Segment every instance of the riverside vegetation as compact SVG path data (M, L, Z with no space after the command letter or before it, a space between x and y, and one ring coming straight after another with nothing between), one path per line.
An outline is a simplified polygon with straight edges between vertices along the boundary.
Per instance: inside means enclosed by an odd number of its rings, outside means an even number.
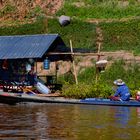
M1 26L0 31L0 35L16 35L35 34L52 33L56 33L60 34L66 44L69 45L69 39L73 40L73 48L84 48L90 50L96 50L96 37L97 39L96 28L97 26L101 28L103 37L101 51L114 51L125 50L133 52L136 56L140 54L140 48L139 50L140 42L140 17L139 19L140 12L139 8L140 2L133 0L123 1L113 0L115 1L109 0L100 1L98 0L81 0L80 2L75 0L65 0L65 4L53 17L62 15L60 14L65 14L71 16L72 20L71 24L65 27L61 27L58 22L57 18L50 18L46 17L40 8L38 8L40 14L36 14L36 10L30 12L35 16L33 22L29 23L19 24L19 22L13 25L11 24ZM59 77L59 81L63 84L62 94L67 97L79 98L94 97L107 97L113 94L112 85L113 81L118 78L122 78L130 88L133 96L134 96L136 91L140 89L140 81L139 83L140 75L140 67L139 63L134 62L129 64L123 60L115 60L112 65L105 70L105 72L100 74L100 77L97 83L95 81L95 67L86 68L85 70L78 74L78 78L79 84L77 85L74 84L74 80L72 75L67 75ZM26 16L25 21L29 20L30 16ZM100 21L97 25L95 21ZM107 22L109 18L112 21ZM10 10L7 12L13 12ZM126 19L125 21L121 19Z

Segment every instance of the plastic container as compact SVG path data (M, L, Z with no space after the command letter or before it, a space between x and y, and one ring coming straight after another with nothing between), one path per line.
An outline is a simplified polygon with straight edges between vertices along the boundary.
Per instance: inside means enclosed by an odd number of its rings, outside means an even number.
M47 57L44 61L44 69L48 70L50 67L50 60L48 60Z
M43 94L47 94L51 93L50 89L40 82L37 82L37 83L36 87L39 92Z

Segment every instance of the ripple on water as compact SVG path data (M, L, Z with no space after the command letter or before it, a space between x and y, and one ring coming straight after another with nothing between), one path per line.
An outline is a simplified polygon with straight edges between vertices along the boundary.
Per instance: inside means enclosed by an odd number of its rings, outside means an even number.
M94 135L94 139L104 140L113 139L128 139L133 138L134 135L136 138L139 133L140 126L139 125L140 119L137 108L115 107L103 106L81 105L56 104L29 104L12 106L0 104L0 140L27 140L35 140L73 140L90 139L92 140ZM133 132L132 130L133 127Z

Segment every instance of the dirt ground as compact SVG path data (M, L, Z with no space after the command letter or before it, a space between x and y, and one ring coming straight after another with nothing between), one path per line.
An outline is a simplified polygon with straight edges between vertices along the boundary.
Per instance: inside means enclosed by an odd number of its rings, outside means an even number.
M47 2L52 4L52 8L49 9L49 11L51 14L55 14L61 7L63 4L63 0L47 0L49 1Z

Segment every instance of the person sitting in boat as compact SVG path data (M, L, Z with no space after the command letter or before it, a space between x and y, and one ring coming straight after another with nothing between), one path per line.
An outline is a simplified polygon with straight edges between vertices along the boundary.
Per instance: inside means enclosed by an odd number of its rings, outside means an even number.
M138 101L140 101L140 91L137 91L135 99Z
M116 80L112 83L115 83L113 84L117 86L116 92L115 92L114 96L110 96L111 101L112 100L119 101L129 101L130 99L130 95L131 97L129 89L126 85L125 82L124 83L121 79L117 79L119 80Z

